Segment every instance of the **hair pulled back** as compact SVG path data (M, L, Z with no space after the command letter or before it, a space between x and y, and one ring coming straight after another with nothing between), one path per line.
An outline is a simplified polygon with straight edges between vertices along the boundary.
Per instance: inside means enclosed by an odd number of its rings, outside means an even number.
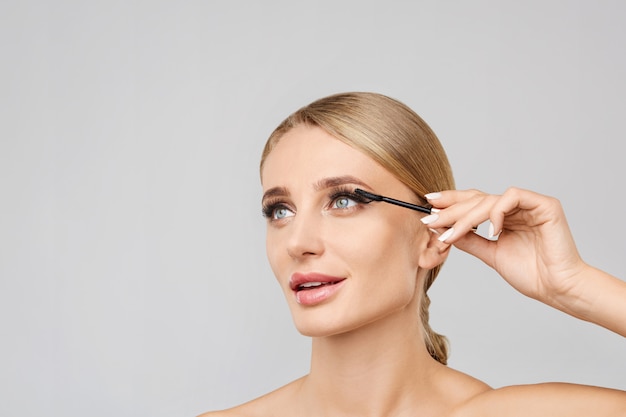
M429 192L454 188L454 180L449 162L442 146L434 133L424 120L403 103L380 94L364 92L350 92L333 95L317 100L293 113L274 130L267 141L261 157L261 171L266 158L284 134L294 127L301 125L318 126L339 140L363 152L386 169L412 190L420 201L425 202L424 195ZM429 309L430 301L427 292L440 271L441 264L429 271L425 280L420 305L420 315L426 346L431 356L443 364L447 364L448 354L448 344L445 337L434 332L429 325Z

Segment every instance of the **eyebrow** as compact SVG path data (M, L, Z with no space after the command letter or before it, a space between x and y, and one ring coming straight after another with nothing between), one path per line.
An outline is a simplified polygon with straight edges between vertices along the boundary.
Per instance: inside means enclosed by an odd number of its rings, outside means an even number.
M324 178L316 182L313 187L315 191L331 188L347 184L359 185L366 188L372 188L359 179L353 176L347 175L341 176ZM281 196L288 196L290 193L286 187L274 187L269 189L263 194L262 201L266 200L267 198Z
M267 198L279 196L285 196L289 195L289 194L288 190L284 187L274 187L269 189L263 194L262 201L266 200Z
M357 178L349 175L345 175L347 176L331 177L322 179L314 185L314 190L318 191L329 188L331 188L347 184L354 184L362 186L368 188L372 188Z

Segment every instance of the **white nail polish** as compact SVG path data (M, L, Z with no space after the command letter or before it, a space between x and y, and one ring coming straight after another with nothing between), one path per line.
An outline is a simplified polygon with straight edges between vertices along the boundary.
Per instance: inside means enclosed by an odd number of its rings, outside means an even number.
M427 225L436 221L439 217L437 214L431 214L429 215L424 217L420 219L423 224Z
M494 226L490 223L489 227L488 238L491 239L495 240L500 236L501 230L496 233L495 230Z
M452 228L450 228L440 236L438 238L439 241L444 242L451 237L454 233L454 229Z
M441 197L441 193L437 192L433 192L435 193L429 193L425 195L425 198L429 200L432 200L437 199Z
M434 234L439 236L440 234L437 230L430 228L429 227L429 231L430 231Z
M431 210L431 213L438 213L442 210L437 208L432 207L430 210Z

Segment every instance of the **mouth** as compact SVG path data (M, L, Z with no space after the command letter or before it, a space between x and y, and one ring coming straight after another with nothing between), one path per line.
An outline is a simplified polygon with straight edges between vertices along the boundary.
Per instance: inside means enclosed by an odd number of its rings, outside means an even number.
M294 273L289 282L290 288L294 291L303 291L310 290L326 286L334 285L344 280L346 278L329 276L317 273L309 273L305 274L299 273Z
M335 277L317 273L309 273L305 274L299 273L294 273L289 282L290 288L295 294L296 300L299 304L306 305L313 305L321 303L331 297L342 285L338 285L345 281L345 277Z

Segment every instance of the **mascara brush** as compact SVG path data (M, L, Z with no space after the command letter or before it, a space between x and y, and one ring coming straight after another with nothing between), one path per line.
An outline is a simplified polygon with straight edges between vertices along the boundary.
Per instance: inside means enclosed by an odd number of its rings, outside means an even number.
M355 193L373 201L380 201L399 206L431 215L432 207L418 205L410 203L376 194L375 194L358 188L354 190Z

